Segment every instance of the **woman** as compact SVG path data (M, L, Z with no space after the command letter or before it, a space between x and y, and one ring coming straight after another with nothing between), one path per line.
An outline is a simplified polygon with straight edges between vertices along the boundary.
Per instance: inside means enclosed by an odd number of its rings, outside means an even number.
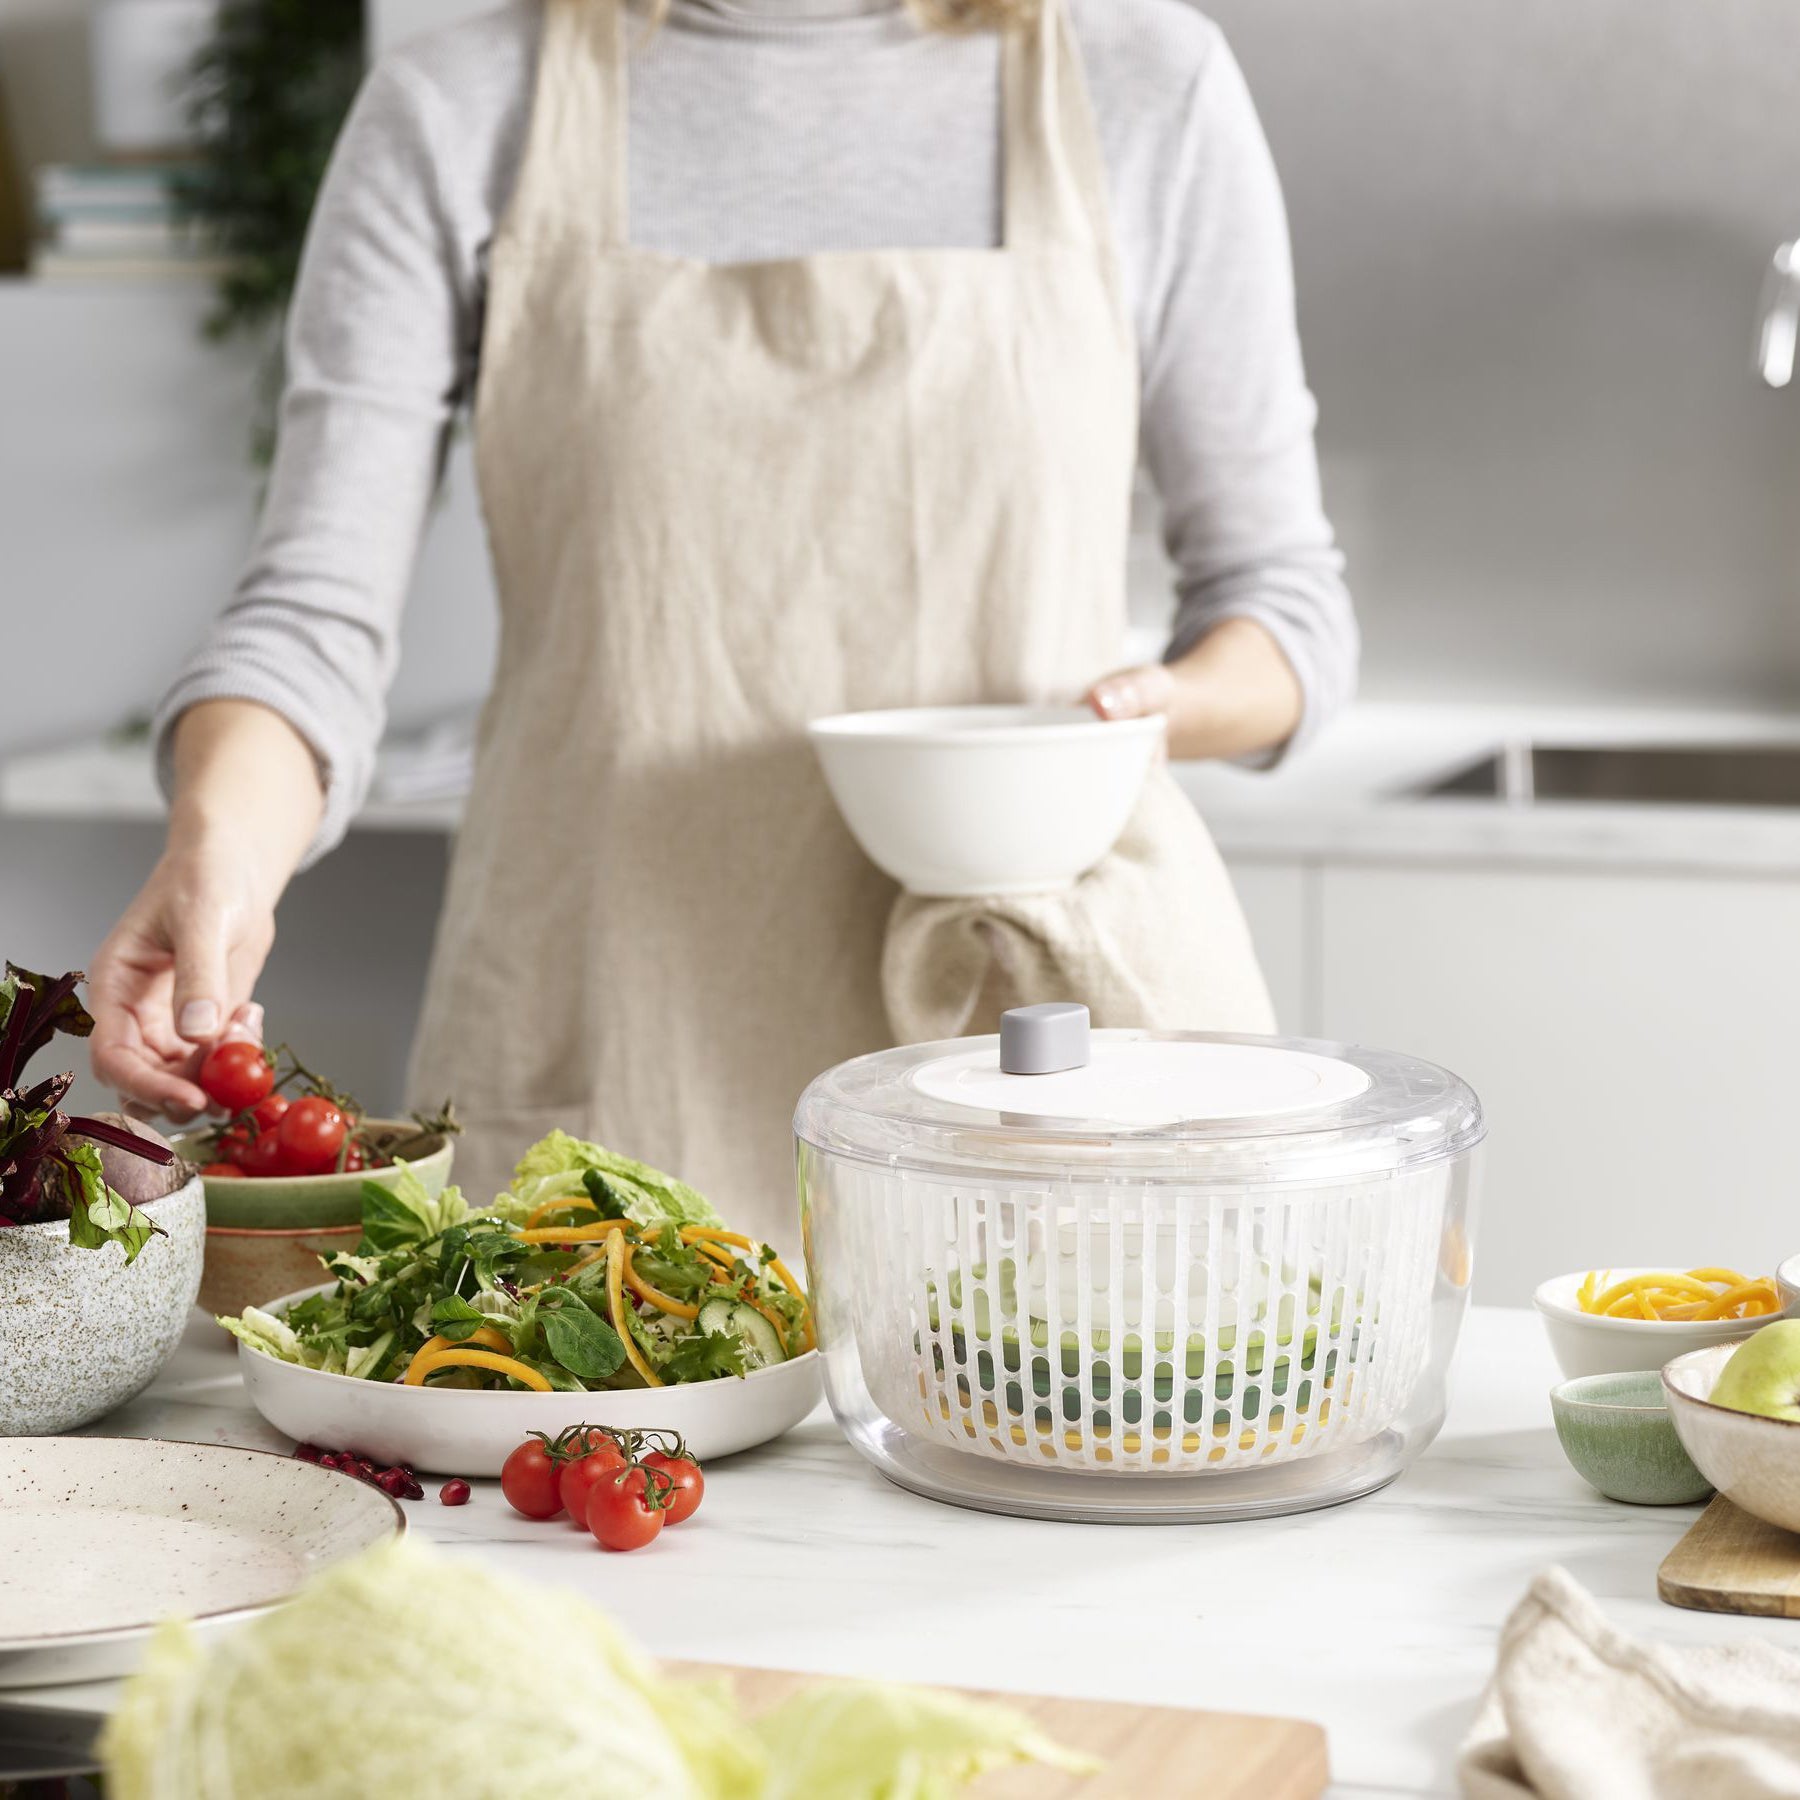
M893 891L858 855L832 810L802 737L807 718L860 707L1089 694L1103 716L1166 711L1174 756L1269 759L1314 730L1352 686L1356 637L1318 487L1280 194L1250 101L1219 33L1179 0L683 0L626 20L618 0L535 0L435 34L390 55L368 80L321 194L294 309L280 455L260 536L234 605L161 709L163 768L172 803L168 852L95 963L95 1069L136 1101L179 1114L202 1106L193 1058L223 1030L257 1028L250 998L285 880L340 837L367 785L411 562L453 414L468 399L502 609L502 643L414 1061L417 1096L455 1095L472 1127L459 1161L467 1185L488 1192L519 1148L559 1124L679 1171L771 1236L791 1235L787 1112L811 1073L887 1039L879 970ZM1266 1028L1267 1006L1240 918L1197 820L1165 810L1139 823L1153 923L1207 959L1217 998L1193 1024ZM1118 655L1131 478L1140 447L1163 494L1183 605L1167 661L1096 680Z

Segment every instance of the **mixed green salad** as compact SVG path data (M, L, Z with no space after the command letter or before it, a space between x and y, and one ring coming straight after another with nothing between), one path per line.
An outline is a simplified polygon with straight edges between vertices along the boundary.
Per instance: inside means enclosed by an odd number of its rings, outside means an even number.
M1342 1331L1347 1294L1339 1287L1327 1306L1317 1277L1309 1279L1303 1305L1286 1293L1272 1311L1262 1307L1243 1329L1235 1318L1218 1324L1209 1404L1205 1383L1208 1336L1194 1331L1178 1346L1172 1331L1115 1333L1102 1324L1090 1325L1086 1347L1076 1329L1062 1329L1052 1353L1050 1323L1033 1309L1026 1311L1026 1343L1013 1323L993 1331L985 1265L974 1266L974 1289L965 1307L962 1271L953 1268L948 1275L950 1372L936 1341L929 1350L939 1380L953 1372L963 1405L971 1406L977 1393L1005 1415L1051 1431L1057 1418L1077 1429L1086 1421L1102 1434L1114 1426L1113 1405L1125 1427L1226 1429L1238 1400L1244 1422L1265 1419L1279 1429L1288 1403L1303 1413L1311 1407L1315 1382L1332 1387L1341 1349L1353 1354L1361 1319L1353 1316L1347 1338ZM1019 1303L1019 1268L1007 1257L996 1266L1000 1307L1016 1317ZM940 1331L940 1295L935 1281L927 1288L927 1316L933 1335ZM1034 1268L1029 1291L1042 1295L1053 1276ZM1089 1420L1081 1382L1085 1366L1094 1409ZM1156 1408L1146 1418L1146 1392ZM1183 1389L1176 1419L1177 1385ZM1143 1384L1148 1355L1150 1382Z
M408 1169L394 1186L364 1184L361 1238L355 1250L321 1258L336 1285L276 1315L254 1308L218 1322L247 1344L280 1360L353 1378L438 1387L583 1391L653 1386L745 1375L813 1348L813 1325L806 1296L772 1248L730 1230L703 1196L672 1177L558 1130L534 1146L519 1163L511 1187L487 1207L472 1210L454 1186L432 1198Z

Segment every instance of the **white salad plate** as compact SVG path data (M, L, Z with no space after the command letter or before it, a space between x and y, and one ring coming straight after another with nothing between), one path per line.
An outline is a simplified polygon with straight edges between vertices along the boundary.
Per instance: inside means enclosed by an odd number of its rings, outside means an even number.
M728 1456L772 1440L800 1423L818 1404L823 1392L818 1353L812 1352L740 1377L640 1389L545 1393L433 1388L359 1379L289 1364L240 1341L239 1363L249 1397L265 1420L292 1438L333 1450L353 1450L379 1463L407 1463L420 1470L469 1477L497 1477L507 1456L532 1432L552 1435L577 1423L678 1432L701 1461ZM331 1291L330 1284L286 1296L262 1309L277 1316L314 1293Z
M371 1486L279 1455L221 1445L98 1437L0 1438L0 1690L93 1680L131 1672L151 1631L168 1616L188 1617L206 1635L230 1628L290 1597L312 1573L404 1531L404 1515L395 1501Z

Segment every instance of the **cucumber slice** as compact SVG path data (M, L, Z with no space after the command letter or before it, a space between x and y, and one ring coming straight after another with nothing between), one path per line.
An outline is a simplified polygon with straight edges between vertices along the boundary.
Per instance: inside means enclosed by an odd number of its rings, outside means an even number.
M780 1336L765 1316L749 1304L721 1297L706 1301L700 1308L695 1323L700 1332L735 1336L743 1346L746 1371L788 1360Z
M766 1317L747 1303L734 1303L731 1309L732 1327L744 1345L746 1369L752 1370L787 1360L780 1336Z
M732 1316L738 1303L727 1297L715 1297L704 1302L699 1309L695 1323L698 1330L706 1334L735 1335L735 1327Z

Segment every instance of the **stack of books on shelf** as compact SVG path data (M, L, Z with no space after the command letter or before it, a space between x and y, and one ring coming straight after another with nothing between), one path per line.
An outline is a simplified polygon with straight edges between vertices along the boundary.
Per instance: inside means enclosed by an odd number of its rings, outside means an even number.
M168 189L173 171L168 165L48 165L37 170L35 195L38 231L31 272L43 280L79 281L212 275L223 265L178 218Z

